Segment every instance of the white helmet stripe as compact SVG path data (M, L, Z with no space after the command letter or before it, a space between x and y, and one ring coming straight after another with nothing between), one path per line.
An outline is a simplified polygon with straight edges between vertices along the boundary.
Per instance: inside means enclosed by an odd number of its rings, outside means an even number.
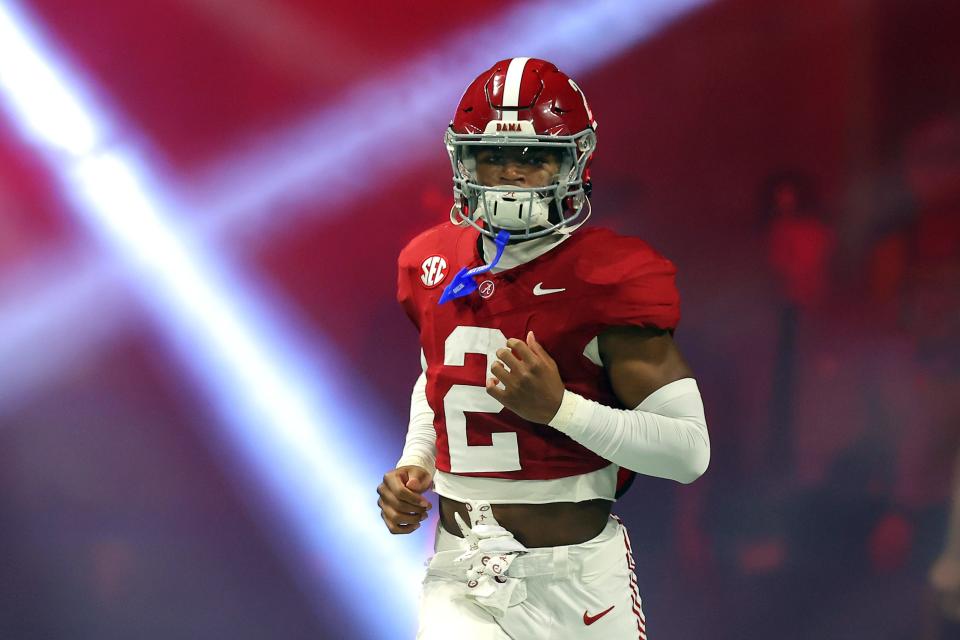
M524 69L529 57L518 57L512 59L508 67L505 80L502 107L518 107L521 81ZM501 116L503 121L517 121L517 111L511 110L509 111L501 111Z

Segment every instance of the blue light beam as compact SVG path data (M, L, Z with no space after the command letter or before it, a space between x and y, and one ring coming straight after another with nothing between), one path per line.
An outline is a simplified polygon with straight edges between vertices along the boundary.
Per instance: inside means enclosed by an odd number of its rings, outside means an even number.
M213 194L192 208L210 213L204 220L208 233L237 235L256 228L243 239L257 243L265 241L259 221L277 233L297 220L290 206L279 211L275 205L311 198L323 204L319 216L335 216L339 207L388 181L395 181L426 160L443 156L442 133L467 82L496 60L518 55L539 57L556 62L563 70L575 76L596 68L693 10L707 4L710 0L600 0L550 0L521 6L488 23L454 35L411 63L348 89L338 103L281 131L246 141L225 156L234 159L216 167L198 180L197 193Z
M121 258L129 275L152 307L162 327L223 415L221 439L240 455L274 505L280 505L304 544L307 558L322 555L352 560L329 565L341 572L313 578L334 581L350 593L345 602L357 606L358 619L374 637L388 637L413 625L417 588L423 569L416 553L405 554L381 524L369 484L352 479L376 477L361 461L371 458L381 469L387 456L372 443L363 451L349 447L342 436L377 433L373 426L362 427L370 419L330 392L342 387L333 383L334 373L313 367L314 379L302 377L304 369L293 349L261 311L265 307L249 289L244 290L203 246L173 224L135 157L115 144L106 147L94 132L80 142L60 138L63 131L50 123L57 122L56 105L43 104L44 116L27 121L25 113L33 113L34 101L58 94L71 109L66 117L96 113L94 108L71 94L52 66L46 66L27 36L17 42L46 86L40 93L30 86L34 75L8 72L15 62L5 65L3 90L17 106L13 115L43 152L69 151L69 157L53 161L86 226ZM0 21L8 30L18 24L9 8L0 4ZM370 601L379 603L382 615L366 616ZM380 590L382 583L393 585L386 595Z

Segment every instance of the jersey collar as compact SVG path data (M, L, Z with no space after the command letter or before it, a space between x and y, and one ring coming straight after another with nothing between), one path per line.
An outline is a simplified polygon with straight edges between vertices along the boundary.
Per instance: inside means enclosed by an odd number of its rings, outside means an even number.
M551 235L514 244L508 244L501 259L490 272L496 274L527 263L551 250L569 238L573 234L564 234L556 233ZM492 239L481 235L481 259L485 261L488 257L492 258L496 253L496 247Z

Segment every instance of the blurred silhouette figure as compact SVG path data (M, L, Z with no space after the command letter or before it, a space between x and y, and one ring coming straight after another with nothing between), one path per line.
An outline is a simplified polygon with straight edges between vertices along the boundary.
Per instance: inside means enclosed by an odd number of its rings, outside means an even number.
M779 282L784 301L797 308L810 309L823 300L829 285L828 270L829 262L835 243L834 233L825 220L819 200L819 196L811 178L801 171L784 171L772 174L762 183L760 197L763 216L767 232L768 263Z
M771 444L768 457L772 480L790 483L795 456L792 445L794 392L797 355L797 336L799 316L814 309L824 299L828 286L828 266L835 243L833 231L824 221L816 188L808 175L799 171L783 171L772 174L763 181L760 192L760 205L766 229L768 267L777 280L780 297L779 332L774 365L770 416Z

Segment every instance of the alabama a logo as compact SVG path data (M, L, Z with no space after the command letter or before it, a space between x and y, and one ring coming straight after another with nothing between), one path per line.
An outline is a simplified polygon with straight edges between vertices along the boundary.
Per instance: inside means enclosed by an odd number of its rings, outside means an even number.
M489 298L493 295L495 288L495 283L490 280L485 280L479 285L478 290L481 297L485 299Z

